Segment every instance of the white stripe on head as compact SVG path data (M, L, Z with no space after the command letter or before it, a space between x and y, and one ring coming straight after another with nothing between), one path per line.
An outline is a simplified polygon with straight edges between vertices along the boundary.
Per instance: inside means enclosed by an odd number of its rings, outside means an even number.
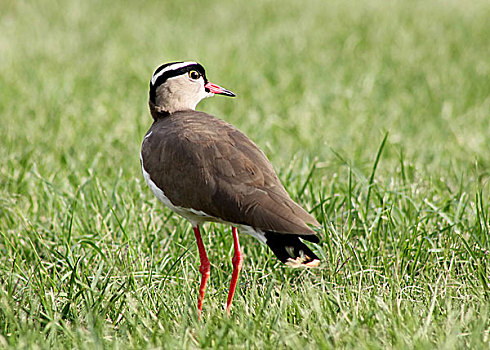
M176 70L190 65L194 65L198 63L196 62L188 61L186 62L176 63L166 67L160 71L156 74L152 76L151 83L153 86L158 78L159 77L166 72L173 70Z

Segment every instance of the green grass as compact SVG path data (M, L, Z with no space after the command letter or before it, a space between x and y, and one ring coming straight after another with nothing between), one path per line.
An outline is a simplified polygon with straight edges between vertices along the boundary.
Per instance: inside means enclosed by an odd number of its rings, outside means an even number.
M280 1L213 2L173 1L107 1L3 0L0 4L0 296L0 348L364 348L376 349L437 348L489 348L490 325L490 6L488 1ZM231 273L232 241L229 227L206 225L204 239L212 265L202 322L197 321L198 255L190 225L163 208L146 187L140 172L139 145L151 122L147 106L148 82L154 68L163 62L183 59L198 60L206 67L210 80L238 93L237 99L215 98L204 101L199 107L236 125L264 149L293 198L311 211L323 225L322 241L315 249L325 262L318 270L293 270L280 265L268 249L248 236L240 238L246 259L229 319L223 313Z

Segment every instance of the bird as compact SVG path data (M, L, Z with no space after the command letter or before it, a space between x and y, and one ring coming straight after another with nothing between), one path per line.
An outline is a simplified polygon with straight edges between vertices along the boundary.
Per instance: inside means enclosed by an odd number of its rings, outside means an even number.
M223 120L201 111L196 111L196 107L202 99L217 95L236 97L233 92L208 81L204 67L199 63L192 61L180 61L162 64L154 71L149 84L149 107L153 122L144 137L141 148L141 166L144 179L151 191L166 207L189 221L192 226L197 243L200 259L199 271L201 275L197 307L200 320L207 281L210 275L210 265L200 232L200 226L206 222L215 222L230 225L232 229L234 252L232 260L233 270L227 298L226 311L229 316L239 274L243 263L243 256L239 241L238 231L247 233L267 245L281 262L293 267L317 267L321 261L303 241L321 242L314 228L320 228L319 221L292 200L263 151L241 131Z

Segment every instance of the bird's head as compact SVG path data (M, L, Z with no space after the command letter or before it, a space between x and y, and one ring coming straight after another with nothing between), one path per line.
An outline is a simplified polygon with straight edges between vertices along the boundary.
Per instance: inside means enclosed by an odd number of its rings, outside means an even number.
M199 102L203 99L217 94L234 97L234 93L230 91L212 83L207 80L204 67L196 62L173 62L160 65L153 74L150 83L149 100L150 108L160 112L164 112L170 114L178 111L187 110L194 110Z

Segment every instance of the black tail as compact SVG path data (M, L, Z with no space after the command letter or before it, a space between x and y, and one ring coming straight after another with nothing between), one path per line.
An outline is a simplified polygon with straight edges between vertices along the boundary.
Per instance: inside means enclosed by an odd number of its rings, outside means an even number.
M301 240L302 239L315 243L319 243L319 238L314 235L306 235L286 234L267 231L265 233L266 243L271 249L280 261L289 265L294 266L304 265L307 266L317 266L320 260Z

